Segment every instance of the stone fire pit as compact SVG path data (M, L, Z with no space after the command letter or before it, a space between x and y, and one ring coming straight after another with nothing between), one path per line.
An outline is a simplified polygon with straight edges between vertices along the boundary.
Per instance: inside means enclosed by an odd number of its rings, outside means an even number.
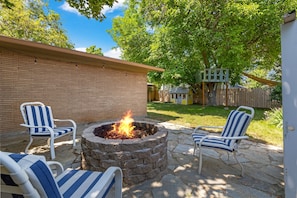
M142 138L128 139L108 139L99 137L95 135L104 128L108 128L116 122L106 122L93 125L87 128L83 131L81 143L83 153L82 154L82 168L88 170L105 171L108 167L113 166L121 167L123 174L123 182L128 185L137 184L146 180L154 178L157 176L167 168L167 138L168 132L164 127L148 122L137 121L133 123L135 126L148 129L150 131L151 135Z

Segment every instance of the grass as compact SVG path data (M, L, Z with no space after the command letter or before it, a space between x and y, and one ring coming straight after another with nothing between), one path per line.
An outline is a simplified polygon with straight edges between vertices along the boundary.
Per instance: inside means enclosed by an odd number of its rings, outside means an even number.
M209 126L223 126L230 111L237 107L230 107L226 109L222 106L213 107L209 106L204 107L200 105L180 105L169 103L153 103L148 103L147 108L148 117L156 120L173 123L189 127L195 127L200 125ZM264 112L269 110L265 109L255 108L255 115L247 131L247 134L252 141L259 142L263 143L283 147L283 134L282 129L276 127L265 120Z

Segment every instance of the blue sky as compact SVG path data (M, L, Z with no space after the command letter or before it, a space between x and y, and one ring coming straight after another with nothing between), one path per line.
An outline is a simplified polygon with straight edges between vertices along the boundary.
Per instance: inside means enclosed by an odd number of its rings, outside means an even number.
M103 22L97 21L93 19L89 19L81 14L75 9L70 7L68 3L64 1L49 0L49 8L54 11L60 15L60 19L62 26L71 42L75 44L75 49L81 51L85 51L86 48L91 46L95 44L97 48L101 48L105 56L116 58L120 58L120 49L111 49L117 46L116 45L112 38L107 32L108 29L111 29L112 25L112 20L114 17L123 16L123 4L124 0L118 0L118 3L115 3L111 9L107 6L101 11L105 14L106 18Z

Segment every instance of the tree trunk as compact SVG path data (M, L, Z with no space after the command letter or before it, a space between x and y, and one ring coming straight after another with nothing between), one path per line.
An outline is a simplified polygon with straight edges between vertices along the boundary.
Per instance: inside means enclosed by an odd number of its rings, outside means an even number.
M216 92L217 84L219 83L209 82L207 83L206 83L208 90L208 105L211 106L217 106L216 99Z

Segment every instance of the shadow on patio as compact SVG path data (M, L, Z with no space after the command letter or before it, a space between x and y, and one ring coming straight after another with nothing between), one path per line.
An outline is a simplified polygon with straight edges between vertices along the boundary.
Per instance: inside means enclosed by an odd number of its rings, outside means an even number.
M227 153L219 150L215 150L205 149L202 171L202 175L198 175L198 158L192 155L193 151L193 144L191 135L192 129L179 126L165 122L161 123L168 131L168 169L156 178L141 183L133 186L124 186L123 191L123 197L145 197L147 198L178 197L259 197L263 198L267 197L284 197L283 166L283 149L277 147L249 141L242 141L239 160L242 162L245 169L245 176L240 178L240 170L239 165L235 163L234 159L230 156L230 160L227 159ZM78 125L77 138L78 144L73 150L69 136L63 137L55 144L56 148L56 160L62 163L65 169L66 167L79 168L81 164L81 155L80 138L83 130L94 123ZM1 150L11 152L23 152L28 142L28 137L25 132L20 135L4 137L1 141ZM35 140L30 148L32 153L44 155L50 161L50 153L45 140Z

